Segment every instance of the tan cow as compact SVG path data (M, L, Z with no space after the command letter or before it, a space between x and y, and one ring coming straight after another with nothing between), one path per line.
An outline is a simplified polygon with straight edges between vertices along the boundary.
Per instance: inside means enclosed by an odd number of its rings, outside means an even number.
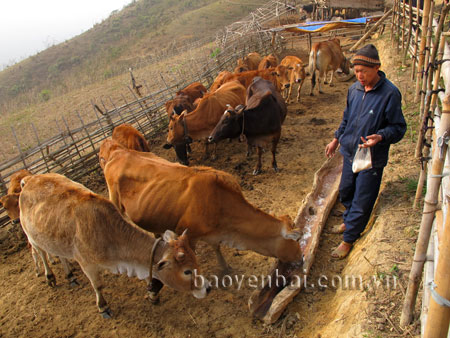
M100 147L100 155L105 162L104 172L111 201L125 214L141 227L155 233L161 233L168 229L180 233L188 229L192 248L199 239L208 243L214 248L221 267L225 272L228 268L218 245L223 244L242 250L252 250L263 255L279 258L283 262L300 261L302 257L299 244L296 240L301 235L292 229L292 222L287 216L276 217L266 213L250 204L243 195L239 184L233 176L225 172L207 167L188 167L167 161L149 153L139 153L128 150L110 140L105 140Z
M110 312L102 293L99 272L105 269L115 273L127 273L129 277L136 276L140 279L149 279L151 268L154 278L177 290L190 292L197 298L205 298L207 291L206 285L199 288L195 285L193 277L198 267L195 256L189 245L187 235L184 234L177 239L175 234L170 231L164 233L162 242L156 240L150 233L124 220L115 206L107 199L94 193L85 187L59 174L45 174L27 177L23 180L24 186L19 201L22 226L32 245L39 253L44 264L48 283L55 286L55 278L45 258L44 250L61 258L76 260L90 281L96 294L98 309L103 316L110 317Z
M267 69L269 68L278 66L279 62L277 57L273 54L268 54L270 55L265 56L260 62L258 66L258 70Z
M142 133L129 124L124 123L114 128L112 135L112 138L119 143L126 147L138 151L147 152L151 151L147 141Z
M250 53L246 56L237 60L237 66L234 71L234 73L238 73L246 71L255 70L257 70L260 62L261 62L262 58L259 53L255 52L251 52L253 53Z
M323 93L321 89L321 79L324 78L324 84L327 84L326 77L327 73L331 71L330 81L329 82L330 86L333 86L333 77L334 71L340 69L343 73L348 74L350 73L350 62L344 55L341 48L339 38L334 38L334 39L326 41L315 43L312 46L309 58L309 62L310 72L312 76L311 81L311 88L310 95L313 95L313 90L315 86L316 78L316 71L319 71L318 81L319 93Z
M283 96L288 104L289 103L292 102L291 97L292 90L295 83L298 83L297 98L297 102L300 102L300 97L301 89L303 85L306 78L306 73L305 69L306 65L304 65L301 59L295 56L287 56L281 61L280 65L286 66L286 71L283 75L279 80L283 89Z
M216 91L224 82L224 79L228 78L232 73L228 71L224 70L226 71L221 71L216 77L213 83L210 88L210 93L212 93Z
M193 111L196 105L195 101L200 98L201 98L207 93L207 89L199 82L194 82L189 85L183 89L177 92L175 98L171 99L165 103L166 111L169 117L174 113L179 115L182 111L187 110L188 112Z
M207 94L200 100L196 109L190 113L184 112L180 115L171 115L167 140L168 144L177 145L193 142L192 140L206 140L210 133L213 129L226 109L228 105L234 106L240 104L245 104L246 90L238 81L232 81L224 84L215 92ZM206 141L205 146L205 158L209 157L208 150L208 144ZM213 159L217 156L214 148ZM187 161L187 153L185 158L180 158ZM177 154L179 158L181 154Z

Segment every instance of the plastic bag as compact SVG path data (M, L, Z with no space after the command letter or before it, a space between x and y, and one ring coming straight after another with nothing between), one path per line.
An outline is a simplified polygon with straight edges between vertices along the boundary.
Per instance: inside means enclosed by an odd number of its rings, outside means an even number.
M372 165L370 148L358 148L354 157L352 165L352 169L353 173L357 173L363 170L364 170L372 168Z

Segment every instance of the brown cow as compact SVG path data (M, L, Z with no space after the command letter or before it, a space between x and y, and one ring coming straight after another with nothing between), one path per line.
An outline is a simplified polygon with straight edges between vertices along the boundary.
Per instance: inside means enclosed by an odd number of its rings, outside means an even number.
M17 224L20 222L19 215L19 207L18 200L21 189L20 183L23 177L32 176L32 173L26 169L22 169L11 175L10 184L8 188L8 193L0 198L0 205L3 205L4 209L6 210L7 214L11 220L12 224Z
M137 153L116 145L113 140L105 140L100 147L100 154L105 160L104 172L111 201L125 214L141 227L155 233L161 233L168 229L180 233L188 229L192 248L198 240L203 240L213 246L222 269L226 271L228 267L220 251L219 245L223 244L243 250L252 250L266 256L277 257L283 262L300 261L302 256L298 240L300 234L292 229L292 221L287 217L278 218L268 214L250 204L243 195L239 184L233 176L225 172L207 167L188 167L161 159L148 153Z
M136 276L141 279L148 279L152 268L154 278L179 291L188 291L198 298L206 297L207 290L205 286L198 288L195 284L193 278L195 270L199 268L194 254L188 243L189 241L185 233L176 240L176 235L170 231L163 234L163 241L159 244L151 234L137 226L127 222L123 219L117 209L110 201L61 175L52 173L27 177L23 180L24 186L20 198L20 212L23 228L34 248L39 252L45 267L47 281L51 287L56 284L55 278L46 260L43 250L63 258L76 260L90 281L96 294L98 310L105 317L111 316L108 306L101 292L102 288L99 273L105 269L115 273L127 273L129 277Z
M21 191L20 181L25 177L30 175L31 177L32 173L26 169L22 169L18 171L11 175L10 184L9 188L8 189L8 194L13 193L20 193Z
M224 70L226 71L222 71L218 74L210 88L210 93L212 93L216 91L224 82L224 79L228 78L232 73L231 72Z
M138 151L146 152L150 152L150 148L147 141L142 133L141 133L129 124L124 123L114 128L112 135L112 138L117 142L121 144L127 148L132 149Z
M239 73L234 73L236 74L231 73L223 77L223 83L228 83L226 82L238 80L245 88L248 88L252 82L254 78L258 76L267 80L271 81L277 89L277 90L281 92L281 85L279 79L283 77L287 70L285 66L279 65L279 66L266 69L260 70L247 71Z
M180 115L171 115L167 140L168 144L177 145L193 142L192 140L206 140L210 133L213 129L226 109L228 104L233 106L245 103L246 90L240 83L234 81L223 84L217 91L205 95L200 101L196 109L190 113L184 112ZM208 142L205 145L205 158L208 158ZM214 148L213 159L217 156ZM180 159L187 161L187 154L185 154L186 158Z
M309 58L309 62L310 72L312 76L311 81L311 88L310 95L314 95L313 90L315 86L316 78L316 70L319 71L318 81L319 87L319 93L323 93L321 89L321 78L324 78L324 84L327 84L326 80L326 76L329 71L331 71L330 86L333 86L332 80L334 72L340 68L343 73L348 74L350 73L350 62L344 55L341 48L339 38L334 38L334 39L326 41L315 43L312 46Z
M279 80L283 89L283 96L286 100L287 104L291 102L291 94L294 84L298 82L297 102L300 102L300 97L301 89L303 85L306 78L306 73L305 69L306 65L304 65L301 59L295 56L287 56L281 61L280 65L285 66L287 70Z
M237 66L234 71L234 73L238 73L246 71L255 70L257 70L262 58L261 58L260 54L256 52L251 52L253 53L250 53L246 56L237 60Z
M165 103L166 111L169 117L174 113L180 115L182 111L186 110L189 112L195 109L195 100L203 97L207 90L200 82L194 82L189 85L183 89L177 92L174 99L170 100Z
M279 62L277 57L273 54L268 54L270 55L265 56L260 62L258 66L258 70L267 69L269 68L278 66Z

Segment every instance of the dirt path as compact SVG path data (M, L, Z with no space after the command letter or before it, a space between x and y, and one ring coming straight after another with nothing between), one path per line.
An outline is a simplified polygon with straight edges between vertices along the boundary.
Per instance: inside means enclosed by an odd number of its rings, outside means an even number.
M35 277L30 253L27 249L16 245L16 231L5 227L0 234L0 249L2 253L0 268L0 337L32 336L45 337L84 337L88 336L107 337L190 337L255 337L287 335L303 337L336 337L336 332L344 332L350 337L368 336L390 329L387 322L376 322L380 299L389 301L400 294L399 288L390 294L370 293L369 289L349 291L314 287L307 289L298 296L276 324L268 326L251 318L247 306L247 301L253 289L245 279L239 290L236 282L230 287L215 288L208 297L202 300L164 288L161 295L161 305L154 306L147 300L145 282L123 276L104 273L105 296L111 307L114 319L104 321L97 312L94 293L86 278L78 268L76 274L80 283L80 287L70 288L64 279L61 265L54 266L58 286L52 289L47 286L43 277ZM337 83L335 87L325 87L325 94L309 97L309 82L303 87L302 103L290 104L288 115L284 124L277 158L280 172L275 174L270 167L271 153L265 153L262 175L251 176L256 158L245 159L246 146L235 141L220 143L218 150L219 159L214 162L201 160L203 149L200 144L194 144L190 165L203 164L233 173L239 180L247 200L267 212L295 217L303 199L310 190L314 173L324 163L324 149L340 121L349 83ZM363 273L366 277L383 272L387 275L395 260L397 276L401 279L408 268L417 221L407 207L411 197L404 180L416 173L409 153L410 141L406 139L394 150L377 211L378 218L372 230L361 240L348 260L335 263L329 260L330 249L340 241L338 236L324 234L312 271L312 281L324 274ZM224 248L224 256L237 274L261 276L269 271L274 259L261 256L253 252ZM198 248L199 262L208 278L218 273L214 252L201 243ZM161 148L165 140L165 134L151 141L152 151L165 158L174 161L174 153ZM88 180L95 191L105 193L101 175L93 175ZM327 225L338 223L341 207L337 205ZM394 322L399 309L395 307L391 312ZM379 244L381 230L385 241ZM360 270L351 271L358 264ZM356 308L350 309L349 302ZM396 306L400 299L395 298Z

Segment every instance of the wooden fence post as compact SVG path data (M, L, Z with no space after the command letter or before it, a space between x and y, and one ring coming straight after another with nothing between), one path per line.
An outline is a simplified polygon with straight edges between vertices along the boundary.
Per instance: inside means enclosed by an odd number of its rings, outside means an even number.
M424 13L422 21L422 34L420 42L419 55L419 62L417 71L416 88L414 100L414 104L418 102L420 91L420 82L423 76L424 65L425 55L425 51L427 31L429 20L429 16L431 5L431 0L424 0L424 6L423 13Z
M440 239L440 250L434 279L435 285L432 285L432 291L434 287L436 287L435 292L449 302L450 298L450 221L450 217L447 215L442 236ZM450 307L436 303L435 296L431 296L430 299L428 315L425 327L424 338L448 337L450 318ZM428 287L428 285L424 285L424 287Z

